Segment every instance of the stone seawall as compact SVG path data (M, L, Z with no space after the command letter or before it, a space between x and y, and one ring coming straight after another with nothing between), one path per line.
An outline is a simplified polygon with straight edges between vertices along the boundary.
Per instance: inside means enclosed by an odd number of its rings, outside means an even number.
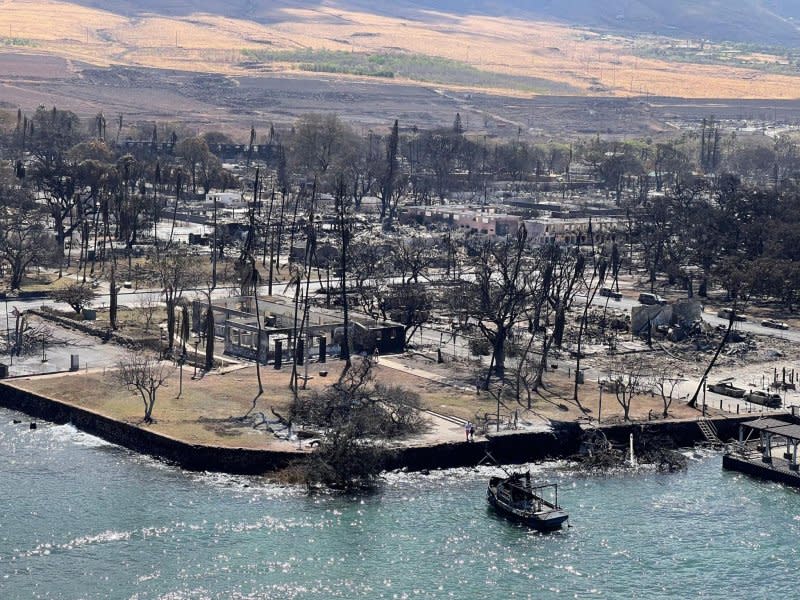
M414 470L473 466L485 458L487 450L499 463L510 464L568 458L578 453L586 430L591 428L570 422L553 422L553 432L506 431L487 435L487 439L472 443L460 442L421 447L409 447L399 450L390 463L391 468L406 468ZM601 426L602 431L611 443L627 446L630 434L636 439L643 435L669 438L676 447L689 447L706 440L695 421L658 420L646 422ZM739 423L757 418L751 415L711 419L723 441L737 437Z
M285 467L306 453L192 445L130 424L117 421L93 412L0 383L0 406L27 414L33 417L59 424L70 423L80 430L131 450L167 461L189 470L225 472L235 474L261 474ZM487 451L500 463L510 464L570 457L578 452L585 430L580 424L555 421L552 432L509 431L486 435L488 439L469 443L463 442L445 443L426 446L406 446L398 448L390 459L389 468L417 470L474 466L486 458ZM601 428L610 441L626 445L632 432L635 437L645 434L669 437L678 446L687 447L705 439L695 421L653 421L645 423L605 426ZM755 418L753 416L712 419L722 440L736 438L739 423Z
M104 342L109 341L131 348L138 348L142 347L157 351L160 350L160 341L158 337L134 338L122 334L109 328L100 327L90 321L82 321L66 317L57 313L54 310L47 308L41 309L28 309L28 312L41 318L54 322L63 327L74 329L95 337L102 339Z
M15 388L4 384L0 384L0 406L22 412L36 418L59 424L71 424L80 430L131 450L165 460L190 470L224 472L238 474L259 474L283 468L298 457L300 453L216 447L194 445L165 436L64 403Z

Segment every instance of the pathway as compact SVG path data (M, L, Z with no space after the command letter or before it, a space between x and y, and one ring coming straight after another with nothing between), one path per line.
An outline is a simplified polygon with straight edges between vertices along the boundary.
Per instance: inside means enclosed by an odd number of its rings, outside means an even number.
M475 388L466 386L459 382L454 381L448 378L436 373L416 367L411 367L396 360L381 356L379 364L388 368L397 370L437 383L475 394Z

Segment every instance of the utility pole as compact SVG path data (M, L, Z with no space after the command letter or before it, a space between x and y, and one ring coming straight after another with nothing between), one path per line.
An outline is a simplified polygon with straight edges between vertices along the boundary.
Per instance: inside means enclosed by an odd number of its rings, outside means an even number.
M185 354L180 356L178 360L179 368L179 390L177 398L180 398L182 394L183 369L185 361Z
M500 399L502 388L500 388L497 392L497 401L496 424L496 432L500 432Z
M15 329L12 338L12 334L10 328L10 324L8 310L8 300L6 296L5 302L6 304L6 316L8 340L7 340L9 356L9 366L13 366L14 352L18 345L18 332L20 329L20 314L17 307L13 307L12 311L15 316Z
M703 387L702 414L704 416L706 416L706 390L705 379L703 379L701 383Z
M603 392L603 385L601 381L600 388L599 400L598 411L598 417L597 415L598 425L599 425L601 421L602 402Z
M10 322L8 310L8 299L7 294L4 299L5 303L6 321L7 336L6 334L7 342L7 347L10 355L12 355L11 330L10 332Z
M306 389L309 378L309 370L310 348L311 338L306 331L305 334L305 342L303 347L304 357L304 368L303 385L303 389ZM306 297L306 312L308 309L308 300Z
M212 291L216 288L217 270L217 198L216 194L213 198L213 237L212 268L212 285L211 287Z

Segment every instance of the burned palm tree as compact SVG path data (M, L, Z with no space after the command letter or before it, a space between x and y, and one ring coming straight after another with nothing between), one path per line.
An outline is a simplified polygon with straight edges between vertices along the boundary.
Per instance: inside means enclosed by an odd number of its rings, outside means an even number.
M261 282L261 276L256 266L256 261L252 254L240 256L238 268L241 285L241 291L244 296L252 296L256 318L257 329L256 356L255 360L258 391L253 400L251 407L243 417L249 416L255 409L258 398L263 394L263 386L261 374L261 345L263 337L263 330L261 316L258 301L258 288Z
M608 264L605 257L596 255L594 237L591 218L588 225L588 234L590 242L591 259L593 263L591 274L588 279L584 277L583 283L586 289L586 299L580 320L577 338L576 349L576 362L573 393L573 401L582 409L579 399L578 391L582 376L580 370L582 351L582 339L586 328L589 308L592 304L597 293L605 281Z
M336 222L341 241L340 264L341 277L340 282L342 298L343 316L343 337L341 345L341 355L345 362L345 366L340 377L345 377L352 365L349 344L349 316L347 291L347 261L350 243L353 235L352 224L348 217L346 203L346 189L344 181L340 179L338 183L335 196Z

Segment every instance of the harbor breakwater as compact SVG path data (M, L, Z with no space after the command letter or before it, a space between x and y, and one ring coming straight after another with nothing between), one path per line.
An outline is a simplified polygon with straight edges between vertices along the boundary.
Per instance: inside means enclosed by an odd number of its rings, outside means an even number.
M66 403L0 383L0 406L58 424L69 423L82 431L128 449L172 463L189 470L221 472L235 474L260 474L281 469L307 454L307 450L281 451L197 445L173 438ZM487 434L486 439L473 442L453 442L423 445L403 444L395 446L388 465L389 470L404 468L415 471L473 466L485 459L488 451L497 462L509 464L571 457L578 452L589 425L570 422L553 422L552 431L536 431L514 430ZM688 447L705 439L695 421L660 420L637 423L606 425L599 427L611 443L627 444L630 434L657 436L669 441L676 447ZM731 416L711 419L722 440L734 438L742 421L752 420L753 416Z

